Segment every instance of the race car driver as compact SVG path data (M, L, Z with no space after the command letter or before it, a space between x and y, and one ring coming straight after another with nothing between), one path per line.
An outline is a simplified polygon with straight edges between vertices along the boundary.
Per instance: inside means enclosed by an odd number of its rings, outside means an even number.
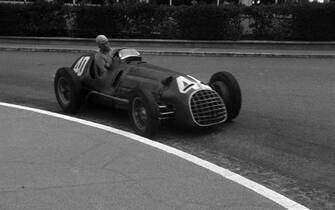
M113 57L114 51L110 46L110 44L106 36L102 35L98 35L96 38L96 43L98 44L99 50L95 55L95 72L97 77L99 78L103 78L106 74L106 72L110 71L113 63Z

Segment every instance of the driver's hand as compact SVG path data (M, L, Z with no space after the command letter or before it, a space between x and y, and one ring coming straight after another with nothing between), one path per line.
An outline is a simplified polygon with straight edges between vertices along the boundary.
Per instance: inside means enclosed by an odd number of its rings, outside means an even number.
M105 68L109 69L110 68L110 64L108 63L106 63L105 66Z

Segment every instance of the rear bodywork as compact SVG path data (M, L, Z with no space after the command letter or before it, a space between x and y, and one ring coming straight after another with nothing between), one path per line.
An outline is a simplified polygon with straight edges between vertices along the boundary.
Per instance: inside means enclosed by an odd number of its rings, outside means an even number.
M94 97L107 101L117 108L128 109L128 103L130 94L135 88L139 88L149 90L153 95L156 101L160 114L159 118L162 120L173 119L179 124L187 126L209 126L225 122L227 118L227 112L225 104L222 98L209 86L191 76L150 64L142 61L140 57L121 59L117 56L115 57L110 71L102 78L97 78L94 72L94 54L81 55L76 61L71 68L79 78L83 88L87 93L87 98Z

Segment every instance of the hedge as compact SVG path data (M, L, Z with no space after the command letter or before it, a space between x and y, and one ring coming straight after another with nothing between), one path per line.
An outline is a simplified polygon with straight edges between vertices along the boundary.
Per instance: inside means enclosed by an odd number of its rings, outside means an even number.
M93 7L83 6L72 9L76 17L74 33L75 36L90 37L96 34L104 33L113 38L119 37L124 38L147 38L202 39L237 39L241 34L239 22L239 11L237 7L233 8L229 7L230 8L211 6L187 6L180 7L158 6L150 4L118 5L116 4L106 7ZM88 11L90 14L88 17Z
M335 40L335 3L330 3L328 4L293 4L273 5L269 5L245 8L243 12L254 20L250 27L253 31L252 35L254 39L284 40L322 41Z
M48 3L44 1L34 1L37 3L32 4L28 4L25 9L21 14L23 19L23 30L27 35L32 36L64 36L67 34L66 21L65 17L67 13L66 8L56 2L52 3Z
M292 16L290 15L292 10L291 5L275 5L277 6L269 5L262 5L258 6L250 7L244 9L244 14L248 16L252 21L249 26L251 30L252 28L253 33L251 38L255 39L272 40L270 39L279 40L288 39L291 37L290 32L291 28Z
M42 1L32 4L23 5L13 4L0 4L0 35L8 35L39 36L67 36L66 17L67 12L65 7L60 4L56 3L49 3Z
M111 38L151 38L205 40L236 40L244 38L274 40L291 40L322 41L335 40L335 4L286 4L245 7L241 6L220 6L200 4L193 6L171 6L140 3L136 4L114 4L103 6L66 6L59 1L52 3L41 1L24 5L12 4L0 4L0 35L23 36L62 36L85 37L94 37L98 34L105 34ZM242 33L241 20L245 18L250 19L248 28L253 32L247 36Z
M335 4L334 3L330 4L322 4L304 5L301 9L297 7L294 7L293 14L294 21L292 23L292 39L301 40L310 40L314 41L321 40L335 40Z
M113 38L119 37L124 26L126 24L124 7L115 5L109 7L105 6L101 7L93 6L83 6L73 7L69 8L70 12L70 16L71 27L69 30L71 35L75 37L94 37L98 34L104 34L108 37Z
M181 29L181 37L184 39L195 39L210 40L239 39L241 34L240 21L239 14L241 13L237 7L219 7L212 5L202 5L200 6L188 7L184 7L178 18L178 22Z
M11 36L20 35L24 35L24 33L22 30L22 22L21 11L24 7L22 5L10 4L0 4L0 35L5 36L3 35Z

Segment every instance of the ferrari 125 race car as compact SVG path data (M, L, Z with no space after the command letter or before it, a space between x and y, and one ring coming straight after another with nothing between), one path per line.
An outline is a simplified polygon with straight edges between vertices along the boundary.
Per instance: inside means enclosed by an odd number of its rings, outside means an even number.
M182 126L193 127L204 127L217 125L232 120L238 116L241 108L241 91L238 83L234 76L228 72L218 72L211 76L208 84L204 83L191 76L160 67L144 62L139 52L134 49L125 48L116 50L113 59L113 63L110 70L102 79L94 64L94 53L82 55L75 61L71 67L66 67L58 69L54 78L54 88L56 97L59 104L63 111L67 113L74 113L79 110L80 106L89 99L103 100L119 109L127 109L129 114L130 119L136 133L146 137L152 137L156 132L161 121L170 119Z

